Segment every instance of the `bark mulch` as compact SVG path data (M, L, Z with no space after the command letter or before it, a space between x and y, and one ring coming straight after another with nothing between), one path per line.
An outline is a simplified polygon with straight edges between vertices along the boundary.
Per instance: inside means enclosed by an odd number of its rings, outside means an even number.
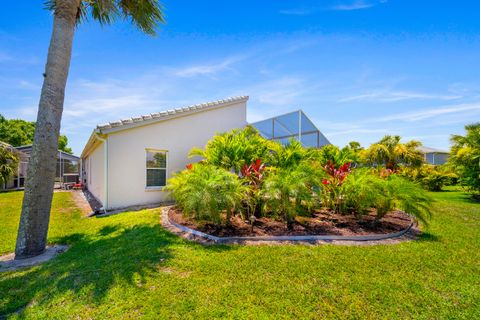
M238 215L232 218L229 225L224 224L220 225L209 222L199 222L185 216L176 207L169 210L169 217L171 221L208 234L220 237L231 237L238 236L242 237L251 236L289 236L312 235L335 235L344 236L365 235L394 233L408 228L412 222L411 217L404 212L400 211L394 211L389 213L376 224L374 222L375 217L373 212L359 219L352 215L343 215L325 211L319 211L308 217L301 216L296 218L295 222L290 230L287 228L285 223L271 218L258 218L255 222L253 228L249 222L241 219Z

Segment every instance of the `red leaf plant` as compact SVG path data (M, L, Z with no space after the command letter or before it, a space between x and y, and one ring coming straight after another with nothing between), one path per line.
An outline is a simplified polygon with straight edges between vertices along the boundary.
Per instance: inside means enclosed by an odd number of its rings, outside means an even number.
M258 208L257 204L259 201L259 193L264 176L265 166L259 158L256 161L248 165L244 165L241 170L241 176L247 181L249 188L247 204L248 209L249 213L248 215L253 227L253 223L255 219L255 214Z
M343 196L340 193L340 188L345 181L348 175L351 171L351 163L346 163L339 165L329 160L324 167L327 177L322 180L323 188L324 199L325 205L338 212L339 212L340 207Z
M256 187L258 187L263 179L263 175L265 168L265 166L260 159L257 159L256 161L249 165L244 165L241 170L241 172L242 176L248 180L250 185L252 185Z

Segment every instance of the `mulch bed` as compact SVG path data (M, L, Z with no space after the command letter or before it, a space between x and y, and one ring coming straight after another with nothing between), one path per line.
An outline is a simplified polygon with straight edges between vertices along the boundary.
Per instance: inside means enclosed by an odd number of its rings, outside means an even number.
M310 217L297 217L292 229L288 230L285 223L271 218L259 218L255 221L253 229L248 221L242 220L239 216L232 217L230 225L219 225L208 222L199 222L184 216L181 211L175 208L171 208L168 213L170 220L187 227L212 235L220 237L232 237L237 236L241 237L252 236L289 236L312 235L333 235L346 236L384 234L399 232L409 227L412 221L410 216L402 211L394 211L389 213L376 225L372 223L375 217L373 213L363 216L361 221L352 215L342 215L327 211L320 211L316 212Z

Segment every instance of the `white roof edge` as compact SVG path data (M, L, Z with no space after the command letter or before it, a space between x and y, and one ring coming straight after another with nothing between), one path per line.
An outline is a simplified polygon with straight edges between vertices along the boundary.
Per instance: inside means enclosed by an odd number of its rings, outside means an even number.
M187 115L210 109L220 108L234 103L247 101L250 98L247 96L238 96L210 102L175 108L170 108L166 110L145 115L132 117L128 119L119 120L97 125L96 130L97 132L106 133L144 125L167 119L176 118L174 117Z
M435 148L433 148L425 146L421 146L417 148L424 153L449 153L449 151Z

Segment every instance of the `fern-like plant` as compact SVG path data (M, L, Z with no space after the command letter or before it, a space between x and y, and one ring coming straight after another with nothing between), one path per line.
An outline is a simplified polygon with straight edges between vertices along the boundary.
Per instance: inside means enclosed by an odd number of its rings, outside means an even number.
M265 139L261 136L255 128L248 126L243 129L235 129L229 132L218 134L213 137L207 144L204 150L200 148L193 148L188 155L192 157L198 156L204 158L205 162L212 165L234 171L235 173L240 174L241 170L245 165L249 165L259 159L263 161L266 159L269 153L270 146L272 142Z
M244 195L247 191L238 176L224 169L207 164L194 164L188 166L188 168L178 173L168 180L166 189L171 192L177 204L183 211L186 215L199 220L205 220L215 222L213 223L229 222L233 211L241 209L241 202Z
M265 180L261 192L263 203L263 211L266 215L279 218L286 222L288 229L292 226L294 219L303 208L314 208L317 199L313 187L319 184L318 170L314 170L310 164L303 163L293 168L279 168L272 170Z

